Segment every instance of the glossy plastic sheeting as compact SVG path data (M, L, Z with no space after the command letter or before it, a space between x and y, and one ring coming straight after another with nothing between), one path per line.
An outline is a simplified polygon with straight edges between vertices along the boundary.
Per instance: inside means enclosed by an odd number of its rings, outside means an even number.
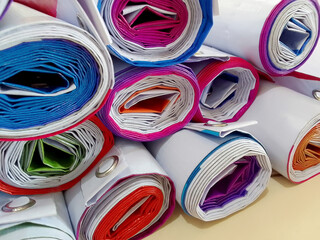
M211 221L225 217L244 208L256 200L265 189L269 180L271 173L271 165L268 157L262 146L252 138L244 134L233 133L223 138L190 130L182 130L170 136L153 142L146 143L147 148L153 155L173 180L177 190L176 199L182 207L184 211L190 215L205 221Z
M61 192L42 195L26 196L14 196L1 192L0 193L0 237L2 240L25 239L52 239L75 240L75 238L69 218L63 195Z
M151 0L144 1L118 0L100 0L99 3L101 15L112 38L112 42L109 47L116 56L131 64L139 66L167 66L183 62L195 53L201 45L212 25L212 2L204 0L165 0L161 1Z
M152 233L162 225L172 213L175 203L175 189L173 183L151 155L141 143L126 140L117 138L115 146L106 156L95 169L90 172L82 181L69 190L65 192L65 196L72 223L76 233L77 239L81 240L88 239L98 240L103 239L141 239Z
M210 120L224 122L232 122L237 121L250 106L254 100L257 94L259 83L259 76L256 70L251 64L240 58L231 56L228 61L214 60L209 60L193 63L188 63L187 65L192 68L197 75L201 96L197 111L192 121L201 122L206 122Z
M320 173L320 134L319 130L320 124L320 105L318 101L284 87L271 83L265 81L261 81L258 96L252 105L240 120L257 120L259 124L244 128L258 138L266 149L269 155L273 168L293 182L298 183L305 181Z
M99 111L99 116L103 123L115 134L122 137L138 141L151 141L166 136L175 132L185 126L192 118L195 113L199 100L199 89L195 75L189 68L181 65L158 68L150 68L128 67L121 70L116 73L116 83L105 106Z
M12 194L40 194L65 190L73 186L94 167L111 148L114 143L113 137L111 133L101 122L96 116L76 127L61 134L42 139L30 141L0 141L0 190Z
M220 15L215 18L215 24L204 43L243 58L252 63L262 70L272 75L282 75L293 71L302 65L308 58L316 45L319 35L319 5L317 0L230 0L219 2L219 7Z
M16 139L27 140L46 137L65 131L83 122L100 109L106 100L109 90L113 85L113 72L111 59L104 46L86 31L17 3L13 3L0 23L0 110L2 114L0 121L0 139Z

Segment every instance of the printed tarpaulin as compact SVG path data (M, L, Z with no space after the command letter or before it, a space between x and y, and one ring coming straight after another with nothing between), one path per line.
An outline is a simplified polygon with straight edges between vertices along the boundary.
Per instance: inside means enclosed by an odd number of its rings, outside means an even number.
M61 192L40 195L22 196L14 196L1 192L0 193L0 237L2 240L25 239L52 239L75 240L75 238L68 214L63 195Z
M320 54L320 46L316 46L315 50L311 56L308 60L302 67L295 71L283 76L271 76L272 80L278 84L294 90L310 97L320 100L320 74L319 70Z
M182 130L170 136L156 141L146 143L147 148L172 179L176 187L176 199L186 213L204 221L211 221L225 217L244 208L256 200L265 189L270 178L271 172L271 165L268 157L262 146L255 140L247 134L236 133L232 133L224 137L220 137L191 130Z
M8 9L10 5L13 0L2 0L0 3L0 20L2 19Z
M130 67L115 60L114 64L116 71L116 83L113 90L112 90L105 106L100 110L98 115L104 124L115 134L122 137L137 141L151 141L166 136L175 132L185 126L191 120L195 113L199 100L199 89L196 77L190 68L180 65L157 68L148 68Z
M112 38L112 42L109 48L114 54L123 60L131 64L139 66L164 66L173 65L184 61L195 53L201 45L212 25L212 2L204 0L165 0L161 1L149 0L144 1L120 0L100 0L97 5L100 9L100 13Z
M52 136L47 138L28 141L0 141L0 190L7 193L20 195L25 194L41 194L51 192L60 191L68 189L74 185L93 168L110 149L114 143L113 137L111 133L101 122L96 116L74 128L58 135Z
M27 140L45 137L63 132L83 122L100 109L105 102L110 89L114 84L112 63L110 56L102 44L86 31L17 3L12 3L7 13L0 23L0 109L1 113L0 126L0 139L16 139Z
M243 0L240 2L237 0L230 0L226 1L219 1L219 16L215 16L215 24L204 43L243 58L271 75L283 75L293 71L302 65L309 57L317 43L319 36L319 5L317 0Z
M254 125L244 128L258 138L266 149L269 155L272 166L275 170L293 182L298 183L305 181L314 176L320 173L320 105L318 101L287 88L265 81L261 81L258 96L252 105L242 117L242 121L254 120L258 121L259 125Z
M110 151L93 170L76 185L65 192L65 197L70 216L71 221L75 230L77 239L81 240L90 239L96 240L105 239L117 239L121 240L134 239L141 239L149 235L165 223L165 222L172 213L175 205L175 189L171 180L141 143L126 140L117 138L115 145Z

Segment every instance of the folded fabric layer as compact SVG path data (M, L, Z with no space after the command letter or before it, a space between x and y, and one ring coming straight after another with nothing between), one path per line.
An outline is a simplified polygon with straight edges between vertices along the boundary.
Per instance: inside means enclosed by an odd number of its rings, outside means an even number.
M228 61L209 60L187 64L197 75L201 96L198 108L193 120L197 122L206 122L210 120L228 122L233 122L239 119L250 106L254 100L257 94L259 83L259 75L253 66L241 58L235 57L230 57Z
M129 0L99 0L100 13L112 38L112 43L109 47L114 54L123 60L131 64L139 66L164 66L173 65L184 61L195 53L201 45L212 25L212 2L204 0L165 0L161 1L149 0L139 0L135 1Z
M77 235L77 239L81 240L88 239L98 240L103 239L141 239L152 233L164 223L171 214L174 208L175 202L175 189L171 180L141 143L133 142L118 138L115 145L103 159L98 166L94 169L76 185L72 188L65 192L65 196L72 223Z
M114 84L111 59L104 46L86 31L74 26L36 11L18 3L13 3L6 15L0 22L0 110L2 116L0 120L0 139L19 139L28 140L50 136L67 130L79 124L87 119L100 109L106 100L109 90Z
M68 189L74 185L94 167L111 148L114 142L112 134L101 122L97 117L93 118L70 130L61 134L46 138L30 141L0 141L0 190L12 194L40 194L50 192L60 191Z
M99 116L103 123L115 134L122 137L138 141L151 141L166 136L175 132L187 124L192 118L195 113L199 100L199 89L196 78L191 69L182 65L177 65L160 68L150 68L128 67L117 72L116 77L116 84L110 95L106 104L99 112ZM115 61L115 67L117 70L117 64Z
M0 3L0 20L2 19L8 9L10 5L13 0L2 0Z
M318 101L284 87L264 81L262 81L258 95L255 101L249 109L240 120L257 120L259 124L250 126L245 129L256 136L261 142L270 156L270 160L274 169L293 182L298 183L305 181L320 173L320 130L320 105Z
M0 192L0 237L2 240L35 239L52 239L75 240L75 238L69 218L63 195L61 192L43 195L27 196L12 196L6 193Z
M47 0L43 1L33 0L13 0L16 2L23 4L39 11L47 14L51 16L56 17L57 15L57 10L58 0Z
M272 76L272 80L278 84L294 90L301 93L313 98L320 100L320 75L319 71L320 53L320 46L318 45L313 53L307 62L298 70L283 76Z
M223 138L190 130L182 130L170 136L153 142L145 143L148 149L173 180L176 187L176 198L186 213L204 221L209 221L219 219L227 216L245 207L255 201L265 189L269 180L271 173L271 165L268 157L262 146L247 134L233 133Z
M319 5L317 0L245 0L240 3L237 0L219 1L219 11L220 15L215 18L215 24L204 43L243 58L252 63L262 70L272 75L282 75L293 71L302 65L308 58L316 45L319 35Z

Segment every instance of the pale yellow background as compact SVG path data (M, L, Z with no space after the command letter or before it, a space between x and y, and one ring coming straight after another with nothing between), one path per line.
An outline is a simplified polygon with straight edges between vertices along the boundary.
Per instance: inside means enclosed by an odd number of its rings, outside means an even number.
M166 224L152 235L146 238L147 240L164 239L169 240L173 239L194 240L267 240L320 240L320 175L302 184L294 184L290 182L282 176L272 176L267 189L258 199L258 200L245 209L230 216L224 219L211 222L203 222L187 215L183 212L178 204L173 214Z

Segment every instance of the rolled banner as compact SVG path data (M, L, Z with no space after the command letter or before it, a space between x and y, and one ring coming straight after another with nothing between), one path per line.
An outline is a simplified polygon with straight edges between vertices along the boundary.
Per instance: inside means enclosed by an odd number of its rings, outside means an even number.
M170 136L153 142L146 143L147 148L152 154L173 180L176 187L176 199L182 207L185 212L192 216L205 221L211 221L225 217L245 207L255 201L265 189L270 178L271 172L271 165L268 157L262 146L250 136L239 133L232 133L222 138L212 135L190 130L182 130Z
M318 65L320 61L320 46L318 45L313 53L307 62L298 70L283 76L275 76L271 79L278 84L291 89L308 96L317 99L315 100L320 100L320 78L319 67Z
M2 0L0 3L0 20L2 19L8 9L10 5L13 0Z
M115 134L122 137L137 141L151 141L171 134L177 131L186 125L191 120L195 113L199 100L199 89L196 77L190 68L180 65L171 66L159 68L150 68L128 67L123 66L118 60L114 62L116 70L116 83L110 95L106 104L100 111L98 115L104 124ZM117 71L117 69L124 67L124 69Z
M110 56L103 45L85 30L36 11L18 3L13 2L7 13L0 23L0 69L1 73L0 82L0 109L1 113L0 126L0 139L13 140L29 140L51 136L65 131L80 124L95 114L106 101L108 94L114 83L112 63Z
M205 41L205 44L215 47L223 51L228 52L244 59L255 65L260 69L272 75L283 75L293 71L302 65L309 57L317 43L319 36L319 5L317 0L243 0L240 4L238 0L219 1L219 7L220 15L215 18L215 24Z
M25 196L14 196L1 192L0 193L0 237L2 240L35 239L52 239L75 240L75 238L66 207L63 195L61 192L47 194L43 195Z
M259 83L259 75L255 68L248 62L240 58L229 55L228 60L218 60L220 55L218 53L210 59L206 53L208 49L211 53L214 49L203 46L197 54L197 61L193 63L186 63L194 71L197 76L201 95L197 111L192 121L201 122L215 121L224 122L233 122L238 120L250 106L254 100L257 94ZM201 59L200 54L204 55L204 61L200 61Z
M103 159L98 166L94 169L76 185L65 192L65 197L70 215L71 221L75 230L77 239L81 240L88 239L98 240L103 239L141 239L151 234L163 224L172 213L175 203L175 189L171 180L141 143L117 138L115 146L111 150Z
M320 117L320 105L318 101L284 87L271 83L265 81L261 81L260 88L257 98L247 112L242 116L241 120L257 120L259 124L255 126L251 126L244 128L258 138L266 149L269 155L272 166L275 170L293 182L298 183L305 181L316 175L320 172Z
M70 188L74 185L93 168L110 149L114 143L113 137L111 133L101 122L96 116L76 127L61 134L42 139L27 141L0 141L0 191L6 192L12 194L25 195L40 194L65 190Z
M135 1L129 0L98 0L98 6L100 9L100 13L111 36L112 42L109 48L114 54L123 60L131 64L144 67L163 66L161 67L177 64L183 62L195 53L201 45L205 38L213 23L212 16L212 1L200 0L165 0L161 1L149 0L139 0Z

